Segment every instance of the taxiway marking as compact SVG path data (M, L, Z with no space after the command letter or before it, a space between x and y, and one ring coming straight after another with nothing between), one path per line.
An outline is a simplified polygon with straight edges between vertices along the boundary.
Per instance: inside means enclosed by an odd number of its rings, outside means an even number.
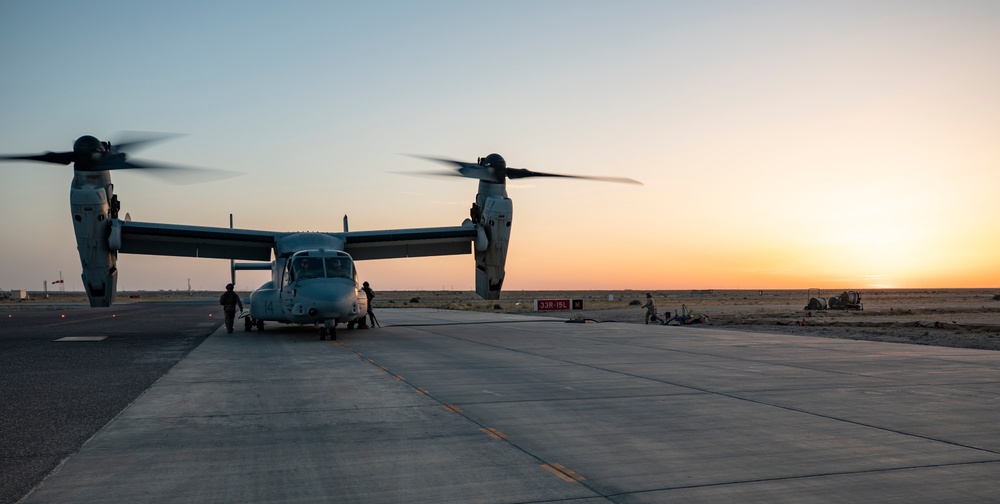
M106 340L107 336L71 336L69 337L64 337L52 341L56 342L94 342Z
M568 482L581 482L587 479L573 471L566 468L560 464L541 464L541 467L564 480Z
M480 428L480 430L492 438L498 440L502 440L507 439L508 436L495 428Z

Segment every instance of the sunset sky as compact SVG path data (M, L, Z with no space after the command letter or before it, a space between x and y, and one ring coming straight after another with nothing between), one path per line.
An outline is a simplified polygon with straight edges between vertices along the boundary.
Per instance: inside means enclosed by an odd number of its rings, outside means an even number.
M468 160L497 151L513 166L558 173L632 177L644 186L535 178L507 184L515 214L505 289L693 289L998 287L1000 278L1000 1L655 1L92 2L0 0L0 154L71 150L74 139L87 133L112 142L121 131L177 132L186 135L134 154L136 158L242 172L238 178L180 186L136 173L113 173L123 211L138 221L226 227L232 212L238 228L278 230L340 231L348 213L352 231L460 225L477 191L474 179L414 177L400 174L445 168L405 153ZM0 165L0 288L37 290L63 273L67 290L82 290L68 202L70 167L9 161ZM119 290L196 289L221 289L229 278L228 261L124 255L119 258ZM361 277L378 289L474 289L472 255L360 262ZM267 281L264 272L244 272L237 285L246 291Z

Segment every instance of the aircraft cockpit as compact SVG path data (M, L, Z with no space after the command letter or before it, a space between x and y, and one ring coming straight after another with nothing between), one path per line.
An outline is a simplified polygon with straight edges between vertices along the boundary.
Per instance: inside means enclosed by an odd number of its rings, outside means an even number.
M357 283L358 279L352 258L346 253L339 251L301 251L294 254L286 263L283 283L287 284L296 281L320 278L341 278L352 280Z

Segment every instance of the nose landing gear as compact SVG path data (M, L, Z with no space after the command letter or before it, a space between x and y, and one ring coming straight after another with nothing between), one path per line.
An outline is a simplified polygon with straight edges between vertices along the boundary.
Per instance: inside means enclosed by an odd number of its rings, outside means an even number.
M321 341L326 340L327 335L329 334L330 340L333 341L337 339L336 334L336 321L328 319L324 321L324 325L320 327L319 332L319 338Z

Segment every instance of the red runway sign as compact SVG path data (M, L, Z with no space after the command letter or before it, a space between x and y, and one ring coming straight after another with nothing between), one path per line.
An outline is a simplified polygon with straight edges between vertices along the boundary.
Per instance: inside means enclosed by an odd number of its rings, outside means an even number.
M551 299L547 300L535 300L535 311L556 311L579 310L583 310L583 300L581 299L572 300L568 299Z

